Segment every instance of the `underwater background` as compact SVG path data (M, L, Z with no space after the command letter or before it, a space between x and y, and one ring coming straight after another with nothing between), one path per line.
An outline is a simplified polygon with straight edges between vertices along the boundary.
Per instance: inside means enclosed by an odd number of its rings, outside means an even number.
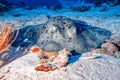
M80 6L93 4L98 7L102 5L100 4L106 3L107 5L114 6L120 4L120 1L118 0L0 0L0 9L1 11L2 7L6 7L6 9L7 9L13 6L17 6L22 7L28 6L35 7L33 8L40 6L38 7L43 6L45 6L49 8L50 7L54 7L58 8L63 7L79 7Z
M0 0L0 58L0 80L120 80L120 22L120 0ZM39 71L39 68L40 62L46 62L48 61L40 60L42 58L46 60L46 57L49 60L49 56L52 56L54 52L60 56L55 56L54 61L60 61L60 63L64 63L64 66L65 67L60 68L63 64L58 64L57 69L55 69L56 63L51 65L46 63ZM47 53L51 52L52 55L46 54L48 56L39 56L38 54L34 53L34 49L40 53L41 49L43 53ZM46 65L50 66L50 70L54 70L53 71L43 72L47 70L43 68L46 66ZM62 57L60 53L68 53ZM6 37L2 34L7 34ZM36 68L37 66L38 71L35 70ZM50 63L53 63L53 59L52 61ZM9 32L11 36L8 34Z
M96 0L1 0L1 2L9 5L20 5L29 6L27 5L32 6L52 6L59 5L60 4L66 6L64 5L68 6L75 5L80 5L81 3L88 4L92 3Z

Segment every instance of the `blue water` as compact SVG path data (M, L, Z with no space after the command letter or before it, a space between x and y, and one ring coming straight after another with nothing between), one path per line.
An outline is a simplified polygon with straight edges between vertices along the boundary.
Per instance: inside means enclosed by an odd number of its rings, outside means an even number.
M87 4L93 3L94 2L94 0L5 0L6 1L6 3L4 2L5 4L9 4L9 5L28 5L28 6L55 6L60 4L69 4L69 7L70 5L74 5L77 4L80 5L81 3L84 3L85 4L87 3ZM3 0L4 1L4 0ZM68 5L67 6L68 6Z
M99 6L100 8L101 4L105 3L111 6L117 6L115 5L120 4L120 0L0 0L0 3L4 4L6 8L3 9L9 9L14 6L23 7L27 6L34 7L40 7L38 6L42 7L40 6L45 7L43 6L48 7L56 7L57 5L57 8L60 7L58 8L63 7L78 7L82 5L86 5L87 3L87 5L91 4L89 5L94 4L95 6ZM1 10L1 4L0 6L0 12Z
M36 6L54 6L60 4L58 0L6 0L8 4L13 5L23 5Z
M65 8L68 7L72 7L76 6L74 7L78 6L77 7L82 5L85 4L91 4L96 0L0 0L0 12L3 11L8 11L14 8L16 7L14 6L19 7L23 7L21 8L30 7L34 8L39 7L46 7L48 9L52 8L51 7L55 9L56 11L56 7L58 9L64 8L63 7Z

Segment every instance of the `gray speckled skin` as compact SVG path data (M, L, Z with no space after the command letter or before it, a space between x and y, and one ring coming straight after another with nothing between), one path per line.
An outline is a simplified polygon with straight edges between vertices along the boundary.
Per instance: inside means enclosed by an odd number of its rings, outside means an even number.
M13 45L15 45L15 43L21 43L22 42L21 46L26 46L34 44L38 45L40 48L46 51L58 51L64 48L68 49L69 50L75 52L72 54L79 54L84 52L90 50L90 48L95 48L99 47L100 44L104 42L105 39L110 37L111 34L110 31L103 29L95 27L88 26L87 24L83 23L80 21L72 20L66 17L58 16L57 17L53 17L48 20L47 22L42 25L32 26L30 26L20 29L20 31L19 35L17 39L14 43ZM28 41L24 42L24 41L27 37ZM20 41L21 39L21 42Z
M42 31L43 24L39 25L31 26L24 27L20 29L19 28L19 33L17 38L13 44L11 44L15 47L21 46L22 47L27 47L36 43L37 39L38 39L40 34L41 34L43 30ZM16 31L15 32L16 34Z

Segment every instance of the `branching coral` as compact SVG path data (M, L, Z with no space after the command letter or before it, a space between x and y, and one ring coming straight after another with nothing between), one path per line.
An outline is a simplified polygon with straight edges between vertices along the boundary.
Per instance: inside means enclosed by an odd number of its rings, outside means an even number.
M17 30L17 32L14 37L14 28L12 27L7 27L6 22L3 26L2 30L0 32L0 53L2 53L7 50L8 50L8 49L11 45L16 39L18 35L19 30L18 32Z

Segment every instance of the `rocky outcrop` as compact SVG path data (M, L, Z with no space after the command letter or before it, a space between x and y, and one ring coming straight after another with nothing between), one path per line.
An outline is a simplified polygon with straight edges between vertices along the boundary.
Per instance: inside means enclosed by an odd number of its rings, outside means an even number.
M103 43L105 39L110 37L111 33L108 30L95 27L92 27L81 21L73 20L66 17L58 16L57 17L53 17L48 20L47 22L42 25L33 26L29 26L21 29L20 30L17 40L14 42L13 46L19 46L17 45L23 46L27 46L35 44L39 46L42 49L46 51L58 51L64 48L69 49L67 50L73 51L74 54L80 54L91 49L91 48L95 48L99 47L101 43Z

